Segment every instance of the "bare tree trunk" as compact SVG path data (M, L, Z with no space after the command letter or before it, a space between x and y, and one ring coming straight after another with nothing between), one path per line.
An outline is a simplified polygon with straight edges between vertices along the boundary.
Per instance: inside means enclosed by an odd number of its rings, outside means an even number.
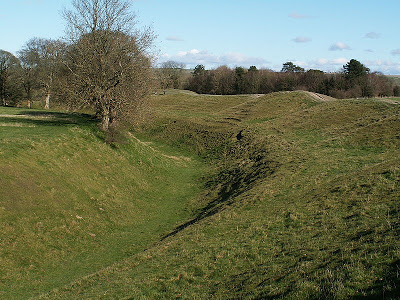
M48 92L45 99L45 104L44 108L47 109L51 108L50 107L50 92Z
M7 105L5 97L3 96L2 98L3 106L6 106Z
M102 123L101 121L102 126L102 130L106 132L109 130L110 122L110 117L109 113L104 113L102 117Z
M31 109L32 107L31 99L28 99L28 108Z

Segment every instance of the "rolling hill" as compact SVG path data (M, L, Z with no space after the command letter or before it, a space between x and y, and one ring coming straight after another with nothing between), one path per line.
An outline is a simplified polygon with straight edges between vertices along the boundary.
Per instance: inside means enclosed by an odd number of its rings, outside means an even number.
M400 292L399 272L400 126L400 108L397 103L377 100L322 100L303 92L284 92L265 95L220 96L199 95L172 91L151 98L147 119L136 126L125 143L112 147L104 143L90 116L14 109L1 109L1 167L0 184L6 188L1 190L2 263L7 271L1 277L3 295L10 298L67 299L241 299L397 299Z

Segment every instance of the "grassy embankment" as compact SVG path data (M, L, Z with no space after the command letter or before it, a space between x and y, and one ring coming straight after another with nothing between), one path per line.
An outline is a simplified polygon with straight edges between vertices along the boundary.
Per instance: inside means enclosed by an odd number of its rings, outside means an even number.
M140 134L165 145L198 155L214 169L215 176L208 176L200 196L192 197L189 206L198 208L193 218L168 234L156 244L109 267L42 295L40 299L209 299L245 298L256 299L357 299L396 298L400 291L399 271L400 265L399 219L400 179L400 111L398 105L374 100L351 100L319 102L301 92L271 94L261 97L245 96L202 96L178 93L152 97L153 118L150 123L143 124Z
M142 251L191 215L191 209L188 205L189 199L199 193L203 166L194 156L187 157L173 149L145 143L132 139L116 148L104 143L100 133L90 116L84 115L0 107L0 299L24 299L66 284L105 267L117 261Z

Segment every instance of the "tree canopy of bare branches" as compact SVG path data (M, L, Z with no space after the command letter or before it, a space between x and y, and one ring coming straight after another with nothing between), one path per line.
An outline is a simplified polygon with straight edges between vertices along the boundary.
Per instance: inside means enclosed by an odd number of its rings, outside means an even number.
M77 106L88 106L93 108L101 119L102 130L107 131L123 120L133 118L136 110L143 102L149 92L151 60L149 51L153 41L153 33L148 29L140 31L135 29L135 16L131 11L130 2L121 0L73 0L73 10L68 10L63 13L68 25L67 29L69 42L65 57L65 72L64 89L70 102Z
M16 79L18 75L20 68L20 61L12 54L4 50L0 50L0 95L1 103L4 107L9 104L14 104L13 102L17 99L19 95L18 88L16 87L17 81Z

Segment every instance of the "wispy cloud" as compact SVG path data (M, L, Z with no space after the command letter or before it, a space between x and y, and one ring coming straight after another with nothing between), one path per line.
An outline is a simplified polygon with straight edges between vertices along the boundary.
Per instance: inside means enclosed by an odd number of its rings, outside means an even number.
M308 61L300 66L304 67L306 69L318 69L329 72L339 71L342 67L349 62L349 58L339 57L333 59L321 58L312 61ZM371 60L361 62L373 71L377 71L386 74L400 74L400 62L395 62L388 60Z
M189 66L195 66L199 64L202 64L208 67L214 67L222 65L235 66L245 66L256 65L261 67L266 65L268 63L265 59L258 57L250 57L243 54L239 53L232 52L219 55L214 54L204 50L193 49L188 51L180 51L175 54L170 54L166 53L161 56L159 60L161 62L169 60L178 61L176 62L184 63Z
M380 38L381 35L379 33L373 32L368 32L370 33L366 33L364 37L365 38L372 39L376 39Z
M346 44L342 42L339 42L332 44L329 49L331 51L336 51L347 50L351 50L351 48Z
M298 36L300 37L297 37L291 40L294 41L296 43L306 43L311 41L311 38L302 36Z
M395 49L391 51L391 54L394 55L400 55L400 49Z
M328 72L335 72L341 69L343 65L344 65L350 60L348 59L343 57L339 57L339 58L330 59L326 58L321 58L314 60L303 62L297 62L296 64L301 66L305 69L317 69L322 70Z
M168 36L166 39L166 40L171 41L185 41L181 38L176 36Z
M381 72L385 74L389 74L396 75L400 74L400 64L399 62L395 62L388 60L375 60L371 61L365 61L365 65L366 65L372 70ZM400 53L400 49L398 49L399 51L399 55Z
M366 49L365 52L373 53L375 51L371 49Z
M318 66L334 66L343 65L347 63L349 59L341 57L339 58L331 59L321 58L313 62L312 63Z
M295 19L305 19L312 18L312 16L310 16L294 12L293 12L289 14L289 17Z

